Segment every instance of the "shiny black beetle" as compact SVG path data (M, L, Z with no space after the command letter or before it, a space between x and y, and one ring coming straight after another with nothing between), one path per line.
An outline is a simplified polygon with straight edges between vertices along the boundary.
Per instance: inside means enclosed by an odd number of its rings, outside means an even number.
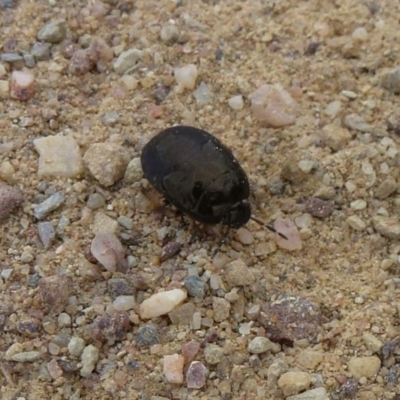
M175 126L164 130L150 140L143 149L141 156L141 162L144 175L155 188L159 192L164 196L166 200L183 212L203 223L214 224L222 223L233 228L239 228L248 222L251 217L251 207L247 200L250 194L249 182L246 174L229 149L216 138L204 130L188 126ZM272 227L267 227L274 231Z

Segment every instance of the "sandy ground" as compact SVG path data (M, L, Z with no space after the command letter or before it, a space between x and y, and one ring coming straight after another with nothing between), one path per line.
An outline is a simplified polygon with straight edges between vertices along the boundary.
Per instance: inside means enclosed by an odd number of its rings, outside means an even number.
M58 1L41 2L0 0L2 53L29 54L41 27L49 21L65 21L66 33L64 41L50 45L50 57L27 68L24 62L1 62L6 72L0 79L10 82L12 71L30 69L38 86L33 97L26 101L13 99L3 90L0 108L2 180L23 192L25 203L1 224L1 266L0 309L0 398L5 399L280 399L303 390L324 389L317 398L397 399L400 388L398 381L399 349L389 345L399 334L399 193L399 140L396 114L399 98L383 80L397 64L400 4L394 0L360 1L287 0L277 1L112 1L106 2ZM200 229L200 239L186 243L200 228L170 211L155 210L160 199L144 181L103 188L87 170L75 178L38 177L38 154L32 141L70 129L83 155L92 143L116 143L125 147L131 158L137 157L149 138L164 128L184 122L212 132L231 147L250 178L256 217L269 222L282 215L299 225L303 249L291 253L276 246L273 234L251 221L247 226L255 242L245 246L232 236L215 257L221 229ZM201 327L173 322L168 315L151 320L160 337L150 346L138 346L138 331L145 322L138 317L138 304L152 294L178 285L190 271L206 280L206 293L202 300L187 298L202 319ZM313 335L295 336L292 341L274 339L279 348L252 355L247 346L255 337L270 336L266 321L249 311L269 305L285 293L317 304L321 313ZM115 221L123 215L133 221L133 229L119 227L130 262L128 273L107 273L88 256L95 214L101 212ZM265 127L252 116L248 95L263 83L278 84L290 91L298 103L295 124L277 129ZM207 367L206 385L198 390L188 389L186 384L169 384L163 374L163 356L182 352L182 346L192 341L202 344L195 358ZM119 337L118 328L105 337L93 334L93 320L113 311L109 279L121 278L133 288L136 304L128 313L128 326ZM64 204L45 218L57 226L62 215L69 218L69 225L46 250L39 239L32 207L59 190L67 196ZM86 49L93 35L101 38L115 51L113 59L79 75L70 70L65 43ZM205 82L214 97L204 105L196 101L191 90L177 91L173 69L194 63L200 72L196 83ZM62 311L48 312L38 282L39 278L63 275L69 279L67 302ZM80 355L73 355L67 347L71 337L83 339L84 345L98 348L98 357L91 373L82 375ZM225 284L224 265L241 258L256 280L245 287ZM144 53L127 81L112 67L119 54L134 47ZM332 202L334 208L327 218L311 217L305 208L306 200L316 196ZM184 243L180 253L162 263L158 256L167 242L159 236L175 237L177 230ZM160 30L172 20L177 24L179 36L170 43L160 37ZM96 211L87 208L88 195L101 192L107 204ZM13 353L40 352L34 360L15 361L9 347L19 343ZM242 111L229 108L228 99L241 93L245 100ZM312 165L310 171L283 175L284 167L299 165ZM153 92L159 87L171 89L162 103ZM227 318L218 318L220 303L214 299L224 299ZM218 354L217 360L204 353L211 343ZM361 123L352 125L345 117L356 114ZM107 119L114 111L118 118L111 122Z

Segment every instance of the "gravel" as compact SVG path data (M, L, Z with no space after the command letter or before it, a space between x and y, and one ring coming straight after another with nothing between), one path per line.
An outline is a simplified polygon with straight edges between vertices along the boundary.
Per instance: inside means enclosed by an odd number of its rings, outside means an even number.
M399 392L398 333L399 193L400 118L398 109L399 67L396 63L398 20L388 2L327 2L286 0L279 2L170 2L162 7L152 0L131 2L31 2L3 0L0 65L0 206L1 226L0 321L3 358L0 367L1 397L64 398L76 399L141 397L154 400L177 398L331 399L370 398L394 400ZM251 220L239 231L199 224L166 204L143 177L139 154L148 140L164 128L184 123L210 131L232 150L249 177L253 217L296 235L286 240ZM121 246L127 270L107 270L89 253L91 242L98 232L114 234ZM164 309L171 291L176 301ZM148 303L161 294L161 302ZM253 93L261 91L259 103Z

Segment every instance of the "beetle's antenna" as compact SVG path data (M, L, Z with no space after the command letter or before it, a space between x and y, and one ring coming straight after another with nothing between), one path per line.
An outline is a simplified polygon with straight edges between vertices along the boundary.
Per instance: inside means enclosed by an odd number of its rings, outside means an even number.
M281 237L287 240L289 239L283 234L279 232L277 232L275 228L270 225L265 224L265 223L258 219L253 216L251 216L250 219L256 222L260 225L265 227L272 232L275 233Z

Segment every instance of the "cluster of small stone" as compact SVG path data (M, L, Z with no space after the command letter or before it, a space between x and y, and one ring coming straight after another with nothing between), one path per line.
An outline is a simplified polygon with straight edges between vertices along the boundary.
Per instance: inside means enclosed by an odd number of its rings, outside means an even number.
M83 175L100 185L89 190L86 183L79 182L66 190L37 188L39 194L29 205L22 188L13 180L17 163L4 160L0 166L0 176L7 184L0 183L0 218L3 222L14 212L24 212L35 218L38 235L45 250L51 250L57 238L62 239L71 225L69 218L61 213L75 200L85 204L79 224L93 233L89 256L70 262L79 264L76 270L61 256L73 240L66 240L55 252L62 257L53 264L65 273L52 273L54 253L49 252L49 259L35 259L35 245L26 245L14 260L22 265L12 283L14 266L5 267L0 274L2 283L16 285L26 277L27 293L25 306L32 307L32 315L18 319L18 312L1 305L1 325L7 317L7 332L17 332L24 339L5 348L4 360L10 363L36 363L41 379L60 384L66 376L77 373L89 387L91 377L98 375L109 391L114 390L107 380L115 368L114 381L125 384L127 378L116 366L145 370L134 358L131 346L148 356L148 369L152 371L152 356L163 366L153 374L163 374L167 383L182 385L194 391L217 381L219 392L233 397L241 390L258 393L260 398L285 396L291 400L333 398L324 387L340 387L336 394L338 399L356 397L358 388L381 377L391 389L398 384L398 369L395 363L398 339L383 343L378 337L380 330L360 334L364 350L357 355L347 353L332 361L340 371L326 379L319 370L330 361L321 344L333 343L340 330L338 321L329 321L315 301L303 296L280 293L276 287L287 277L283 275L270 284L272 300L246 305L259 289L259 274L232 250L234 262L216 256L211 268L203 259L200 269L205 266L202 274L193 273L197 268L174 271L170 264L159 266L182 251L181 241L170 241L154 259L143 257L150 269L137 271L128 279L140 256L126 255L135 221L131 214L115 209L109 192L117 182L135 186L143 177L136 151L130 151L119 135L112 135L106 142L101 136L97 143L87 143L78 132L70 129L33 140L33 146L39 155L37 176L44 180L79 180ZM373 120L351 111L351 104L362 97L362 91L346 87L321 111L320 129L300 136L295 157L289 154L278 174L265 183L272 194L282 195L285 190L296 192L297 187L313 187L313 180L318 179L318 188L293 207L294 221L277 218L273 227L287 238L277 237L276 242L261 242L246 227L236 231L234 248L254 244L254 257L265 257L280 248L299 251L320 219L332 217L345 229L365 233L377 232L381 237L396 241L400 236L400 221L389 205L398 206L398 177L391 167L397 167L399 147L391 135L399 133L399 116L393 113L388 119L386 133ZM12 41L4 43L0 57L0 98L28 102L44 90L34 68L47 61L54 71L80 76L94 72L116 74L128 92L136 89L140 83L132 74L139 69L146 70L149 56L144 40L127 49L125 45L111 46L105 39L95 36L82 37L79 42L71 40L65 22L50 21L40 28L29 52L14 51ZM287 127L301 120L302 93L296 80L292 85L261 83L257 89L238 76L236 84L224 100L238 118L244 117L247 104L258 124L273 128ZM216 86L206 80L203 64L185 61L169 68L170 78L153 90L154 105L149 107L149 115L153 120L166 115L162 102L171 95L193 95L194 106L206 109L221 99ZM352 32L332 39L328 44L349 59L357 58L364 49L370 35L365 28L359 27ZM84 309L85 299L76 300L73 280L79 278L86 282L107 283L104 304L95 299ZM398 282L389 271L398 264L398 247L392 246L385 259L379 261L377 281L393 292ZM188 35L173 21L160 26L159 39L167 46L177 45L190 52ZM389 94L400 94L400 68L385 69L375 84ZM98 120L107 129L123 126L123 112L108 109ZM227 368L227 360L236 357L227 339L232 325L226 322L233 317L239 333L235 342L243 353ZM131 205L136 211L146 213L153 209L147 197L139 192ZM100 18L111 13L109 4L90 1L90 12ZM209 27L183 13L182 19L186 25L203 34ZM111 362L102 351L117 342L123 349ZM262 44L277 52L281 44L266 32ZM156 80L151 70L140 82L142 89L152 89ZM304 53L308 58L317 54L323 44L310 42ZM40 112L45 120L52 121L58 112L49 105ZM163 345L165 336L176 334L181 347ZM15 149L11 143L0 143L1 154L11 154ZM34 340L43 333L53 338L45 347ZM316 22L322 37L329 37L327 23ZM368 292L354 296L354 305L363 306ZM18 127L25 128L31 123L28 117L18 115ZM0 7L14 7L17 1L0 1ZM257 387L259 380L267 381L269 392ZM54 55L60 49L64 64L55 62ZM20 219L24 233L29 226L28 219ZM2 372L11 387L13 383L2 364ZM186 340L188 330L199 337L195 340ZM366 107L374 108L373 100L363 100ZM325 157L316 159L315 155L322 147ZM154 63L160 63L161 54L154 54ZM221 326L221 331L212 335L213 326ZM221 61L223 53L220 49L214 56ZM122 89L114 93L116 98L123 98ZM185 118L193 120L191 112L184 112ZM305 95L318 98L310 89ZM341 190L346 191L348 198L337 194ZM146 226L142 232L150 234L152 229ZM358 266L348 265L349 272ZM84 335L79 327L88 328ZM375 21L378 29L383 21Z

